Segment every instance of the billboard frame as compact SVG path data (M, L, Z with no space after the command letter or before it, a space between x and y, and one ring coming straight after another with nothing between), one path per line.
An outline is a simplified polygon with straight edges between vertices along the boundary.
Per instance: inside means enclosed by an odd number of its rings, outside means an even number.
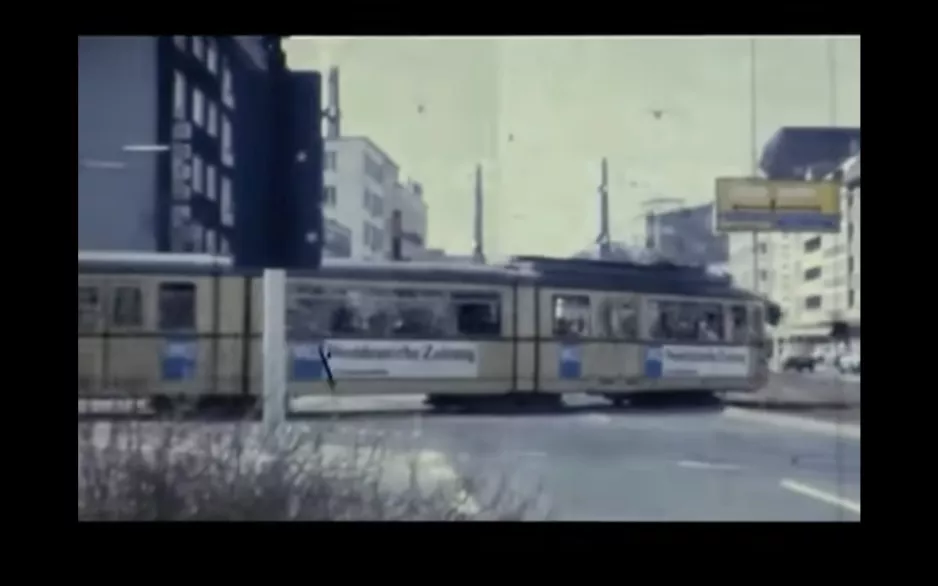
M841 229L842 214L841 205L841 184L835 181L775 180L747 177L719 177L715 182L714 229L719 233L839 233Z

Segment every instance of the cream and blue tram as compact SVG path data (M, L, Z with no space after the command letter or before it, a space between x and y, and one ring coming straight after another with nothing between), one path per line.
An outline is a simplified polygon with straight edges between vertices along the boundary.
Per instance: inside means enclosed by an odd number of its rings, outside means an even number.
M287 286L288 390L291 397L334 393L340 395L421 394L437 405L498 398L517 404L559 404L564 393L597 393L616 401L680 392L745 391L759 388L767 375L763 349L765 302L701 270L682 267L518 257L501 266L444 263L325 261L321 270L290 273ZM227 259L212 256L121 253L79 253L79 395L87 397L139 397L161 407L180 399L246 407L256 402L261 386L262 282L259 273L232 269ZM327 347L337 388L325 384L319 346Z

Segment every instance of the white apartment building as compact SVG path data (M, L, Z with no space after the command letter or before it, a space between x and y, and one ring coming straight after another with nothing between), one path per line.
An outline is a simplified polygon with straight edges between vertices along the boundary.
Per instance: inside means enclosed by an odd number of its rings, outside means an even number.
M413 182L400 183L399 178L399 166L368 137L341 137L325 139L323 209L325 229L324 257L348 257L367 260L390 258L395 251L393 244L394 226L401 226L402 251L405 255L415 247L422 248L426 235L427 213L420 185Z
M756 247L757 262L753 262L753 238L751 234L733 234L730 245L730 270L739 285L766 295L781 306L784 313L783 320L773 337L783 344L797 339L813 345L826 343L832 319L843 319L851 325L851 345L860 346L861 269L860 240L861 229L860 157L858 153L846 161L829 178L842 181L841 199L842 220L840 233L831 234L759 234Z

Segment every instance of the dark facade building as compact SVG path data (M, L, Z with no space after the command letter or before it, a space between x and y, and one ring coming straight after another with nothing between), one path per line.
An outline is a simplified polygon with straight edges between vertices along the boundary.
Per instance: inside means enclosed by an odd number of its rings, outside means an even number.
M807 176L822 178L835 170L848 158L860 152L861 144L861 129L856 127L782 127L772 136L763 147L760 159L760 169L767 178L782 180L802 180Z
M288 72L278 37L242 36L230 37L176 36L168 37L79 37L79 249L132 250L236 254L247 264L263 265L270 256L308 257L310 265L317 265L321 243L322 140L320 126L320 82L318 74Z
M649 214L646 218L646 247L656 249L667 258L681 263L698 265L711 265L729 262L729 244L728 235L715 233L713 218L714 211L712 203L699 206L680 209L658 214Z

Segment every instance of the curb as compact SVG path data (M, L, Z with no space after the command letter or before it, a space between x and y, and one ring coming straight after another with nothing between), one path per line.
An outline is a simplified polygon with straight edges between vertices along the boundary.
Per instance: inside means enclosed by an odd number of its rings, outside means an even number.
M726 399L722 402L728 406L756 409L769 410L802 411L825 410L847 410L861 407L861 403L854 403L842 401L803 402L795 401L771 400L747 399Z

